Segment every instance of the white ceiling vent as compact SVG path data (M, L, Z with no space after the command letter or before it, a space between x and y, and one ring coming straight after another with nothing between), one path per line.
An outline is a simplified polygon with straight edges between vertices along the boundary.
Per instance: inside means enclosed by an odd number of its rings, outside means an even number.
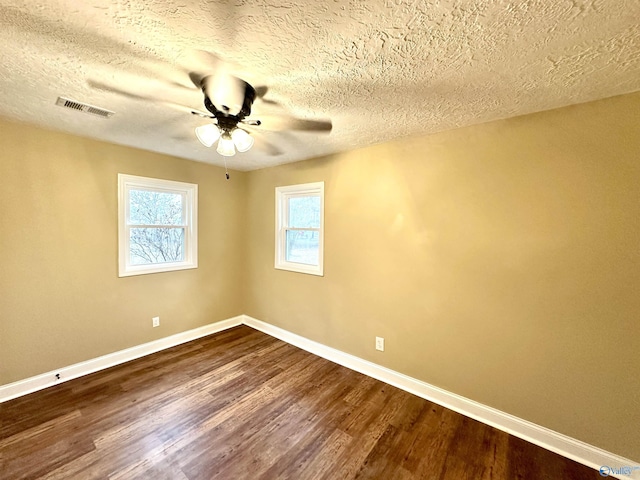
M86 113L102 117L107 118L111 117L115 112L73 100L62 97L57 98L56 105L72 109Z

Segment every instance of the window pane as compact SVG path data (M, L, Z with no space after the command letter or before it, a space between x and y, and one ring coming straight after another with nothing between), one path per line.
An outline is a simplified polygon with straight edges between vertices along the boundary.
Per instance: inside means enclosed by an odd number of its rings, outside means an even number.
M318 265L319 261L319 231L305 231L295 230L297 231L286 230L286 261L296 263L300 263L310 265Z
M178 193L170 193L141 190L130 190L130 224L145 225L183 225L183 212L182 195Z
M185 228L130 228L130 261L131 265L140 265L160 263L177 262L184 261L184 248Z
M312 196L290 197L288 201L288 216L289 222L288 227L301 228L320 228L320 196L314 195Z

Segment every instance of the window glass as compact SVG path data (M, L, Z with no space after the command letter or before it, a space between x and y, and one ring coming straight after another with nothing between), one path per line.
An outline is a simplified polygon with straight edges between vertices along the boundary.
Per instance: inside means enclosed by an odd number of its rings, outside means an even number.
M320 208L321 200L319 196L297 196L295 197L290 197L288 204L288 218L289 220L288 227L297 228L320 228Z
M129 190L130 212L129 224L140 225L179 225L183 224L183 209L182 194L133 189Z
M286 233L286 261L310 265L318 265L319 261L319 232L306 230L288 230Z
M184 228L130 228L130 261L132 265L143 265L184 261L184 253L185 241Z

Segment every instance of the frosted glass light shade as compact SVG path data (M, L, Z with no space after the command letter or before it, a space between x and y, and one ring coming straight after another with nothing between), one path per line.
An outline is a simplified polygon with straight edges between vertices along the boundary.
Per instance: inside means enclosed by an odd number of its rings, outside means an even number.
M221 134L219 128L213 124L209 123L195 128L195 132L198 139L205 147L210 147L219 139Z
M239 128L235 128L231 133L231 137L236 147L239 152L245 152L249 150L253 146L254 140L250 134L244 130Z
M235 150L234 143L232 139L228 133L224 133L220 138L218 144L217 151L220 155L227 156L235 156Z

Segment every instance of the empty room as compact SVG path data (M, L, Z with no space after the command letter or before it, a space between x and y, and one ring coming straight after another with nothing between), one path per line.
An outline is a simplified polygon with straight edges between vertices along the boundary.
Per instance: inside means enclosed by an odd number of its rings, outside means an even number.
M433 479L441 480L640 479L640 1L207 0L157 1L0 0L0 479L224 479Z

